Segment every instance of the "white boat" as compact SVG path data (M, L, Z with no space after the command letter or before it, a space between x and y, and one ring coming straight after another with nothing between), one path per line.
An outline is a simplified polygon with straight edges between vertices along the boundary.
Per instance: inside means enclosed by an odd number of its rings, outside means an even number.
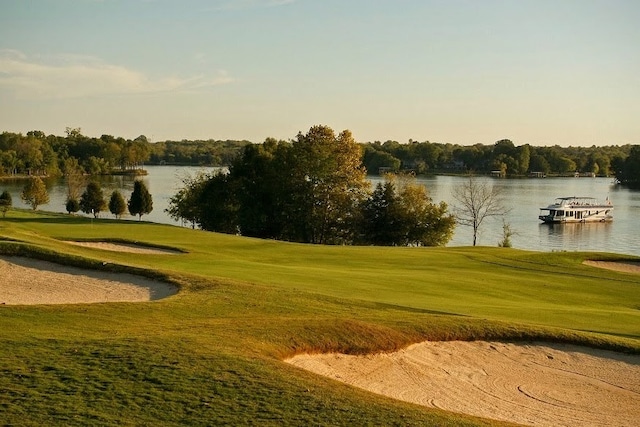
M546 207L540 209L539 219L546 223L575 223L598 222L607 222L612 221L613 217L611 213L614 207L608 198L603 204L591 197L562 197L556 199L554 203Z

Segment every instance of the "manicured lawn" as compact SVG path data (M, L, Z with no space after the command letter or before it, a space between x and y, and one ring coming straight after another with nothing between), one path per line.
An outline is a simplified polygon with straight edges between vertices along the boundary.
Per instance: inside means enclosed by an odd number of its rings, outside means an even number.
M54 306L3 306L0 311L0 409L5 423L40 425L213 425L217 424L326 425L484 425L484 421L391 401L299 370L281 362L284 357L303 351L341 351L357 353L391 350L426 339L548 339L640 352L640 277L581 265L583 259L619 259L617 255L577 253L538 253L499 248L393 248L316 246L257 240L134 221L95 220L12 210L0 224L0 250L100 268L137 268L148 274L162 274L182 285L179 295L157 302ZM168 255L136 255L71 246L60 240L114 240L177 248L185 253Z

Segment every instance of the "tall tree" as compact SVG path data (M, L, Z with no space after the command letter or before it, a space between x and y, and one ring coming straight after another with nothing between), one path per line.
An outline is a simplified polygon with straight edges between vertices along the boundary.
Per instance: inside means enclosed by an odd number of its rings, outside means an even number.
M129 200L128 205L129 213L133 216L138 215L140 221L142 214L149 214L153 209L153 204L152 197L143 181L137 179L134 183L134 189Z
M229 175L234 184L228 183L236 189L238 225L243 235L264 238L281 239L287 223L287 217L285 207L291 195L288 189L286 153L292 147L289 143L269 138L261 145L249 145L245 147L242 154L232 163Z
M107 204L106 203L103 192L99 184L93 181L87 185L86 189L81 196L79 204L81 211L87 214L92 214L96 219L100 212L106 209Z
M369 183L366 179L366 170L361 162L362 149L355 141L350 131L346 130L336 136L333 130L326 126L313 126L307 134L299 133L292 145L290 161L293 166L290 171L290 179L293 194L291 218L292 232L296 240L324 244L350 243L355 238L353 234L359 213L359 205L367 196L369 189Z
M384 246L391 246L401 244L403 232L400 215L400 201L393 181L386 179L384 183L380 182L376 186L370 197L363 202L362 207L362 233L360 239L360 243Z
M0 212L2 212L3 218L6 217L6 213L9 211L12 206L12 199L11 195L8 191L4 190L0 195Z
M126 212L127 206L124 198L118 190L114 190L111 195L108 206L111 213L118 219Z
M454 188L452 194L453 198L459 203L454 209L458 223L464 226L470 226L473 230L473 246L476 246L479 231L484 220L490 217L503 216L506 212L502 200L500 188L496 186L489 186L487 182L479 180L470 174L468 179Z
M23 201L31 206L33 210L36 210L39 205L45 204L49 202L49 195L46 189L44 182L38 177L32 177L27 183L23 189L21 194L21 198Z

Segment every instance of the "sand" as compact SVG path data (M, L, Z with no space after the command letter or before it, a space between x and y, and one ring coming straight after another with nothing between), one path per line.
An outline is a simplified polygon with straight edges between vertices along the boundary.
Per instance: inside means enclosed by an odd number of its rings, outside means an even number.
M584 348L576 346L538 343L516 344L477 341L479 342L428 342L416 344L396 353L362 356L352 356L340 354L298 355L286 361L291 364L318 374L385 396L425 406L492 419L534 426L625 426L640 425L640 356ZM587 265L630 273L640 274L640 263L585 261Z
M66 241L64 242L66 243L78 246L86 247L111 251L141 254L178 254L181 252L175 250L156 248L132 244L103 242L90 242Z
M130 274L112 273L76 268L28 258L14 257L0 257L0 304L13 305L102 303L107 302L139 302L155 300L167 297L176 293L178 288L169 284Z
M586 265L612 270L623 272L630 273L640 274L640 262L620 262L598 261L584 261L585 266Z
M413 345L399 352L364 356L352 356L340 354L310 355L299 355L287 360L290 364L381 395L429 407L487 418L534 426L631 426L640 423L640 357L567 345L533 344L516 344L492 342L427 342Z

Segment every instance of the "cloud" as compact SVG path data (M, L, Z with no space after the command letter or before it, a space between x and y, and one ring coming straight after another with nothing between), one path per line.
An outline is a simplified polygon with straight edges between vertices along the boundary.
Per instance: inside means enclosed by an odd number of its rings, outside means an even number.
M13 50L0 50L0 89L7 89L15 93L18 98L76 98L109 95L122 95L167 92L187 92L192 90L230 83L234 81L224 70L217 71L211 75L199 75L187 77L168 76L153 78L141 72L117 65L107 63L98 58L88 56L64 55L29 57L21 52Z

